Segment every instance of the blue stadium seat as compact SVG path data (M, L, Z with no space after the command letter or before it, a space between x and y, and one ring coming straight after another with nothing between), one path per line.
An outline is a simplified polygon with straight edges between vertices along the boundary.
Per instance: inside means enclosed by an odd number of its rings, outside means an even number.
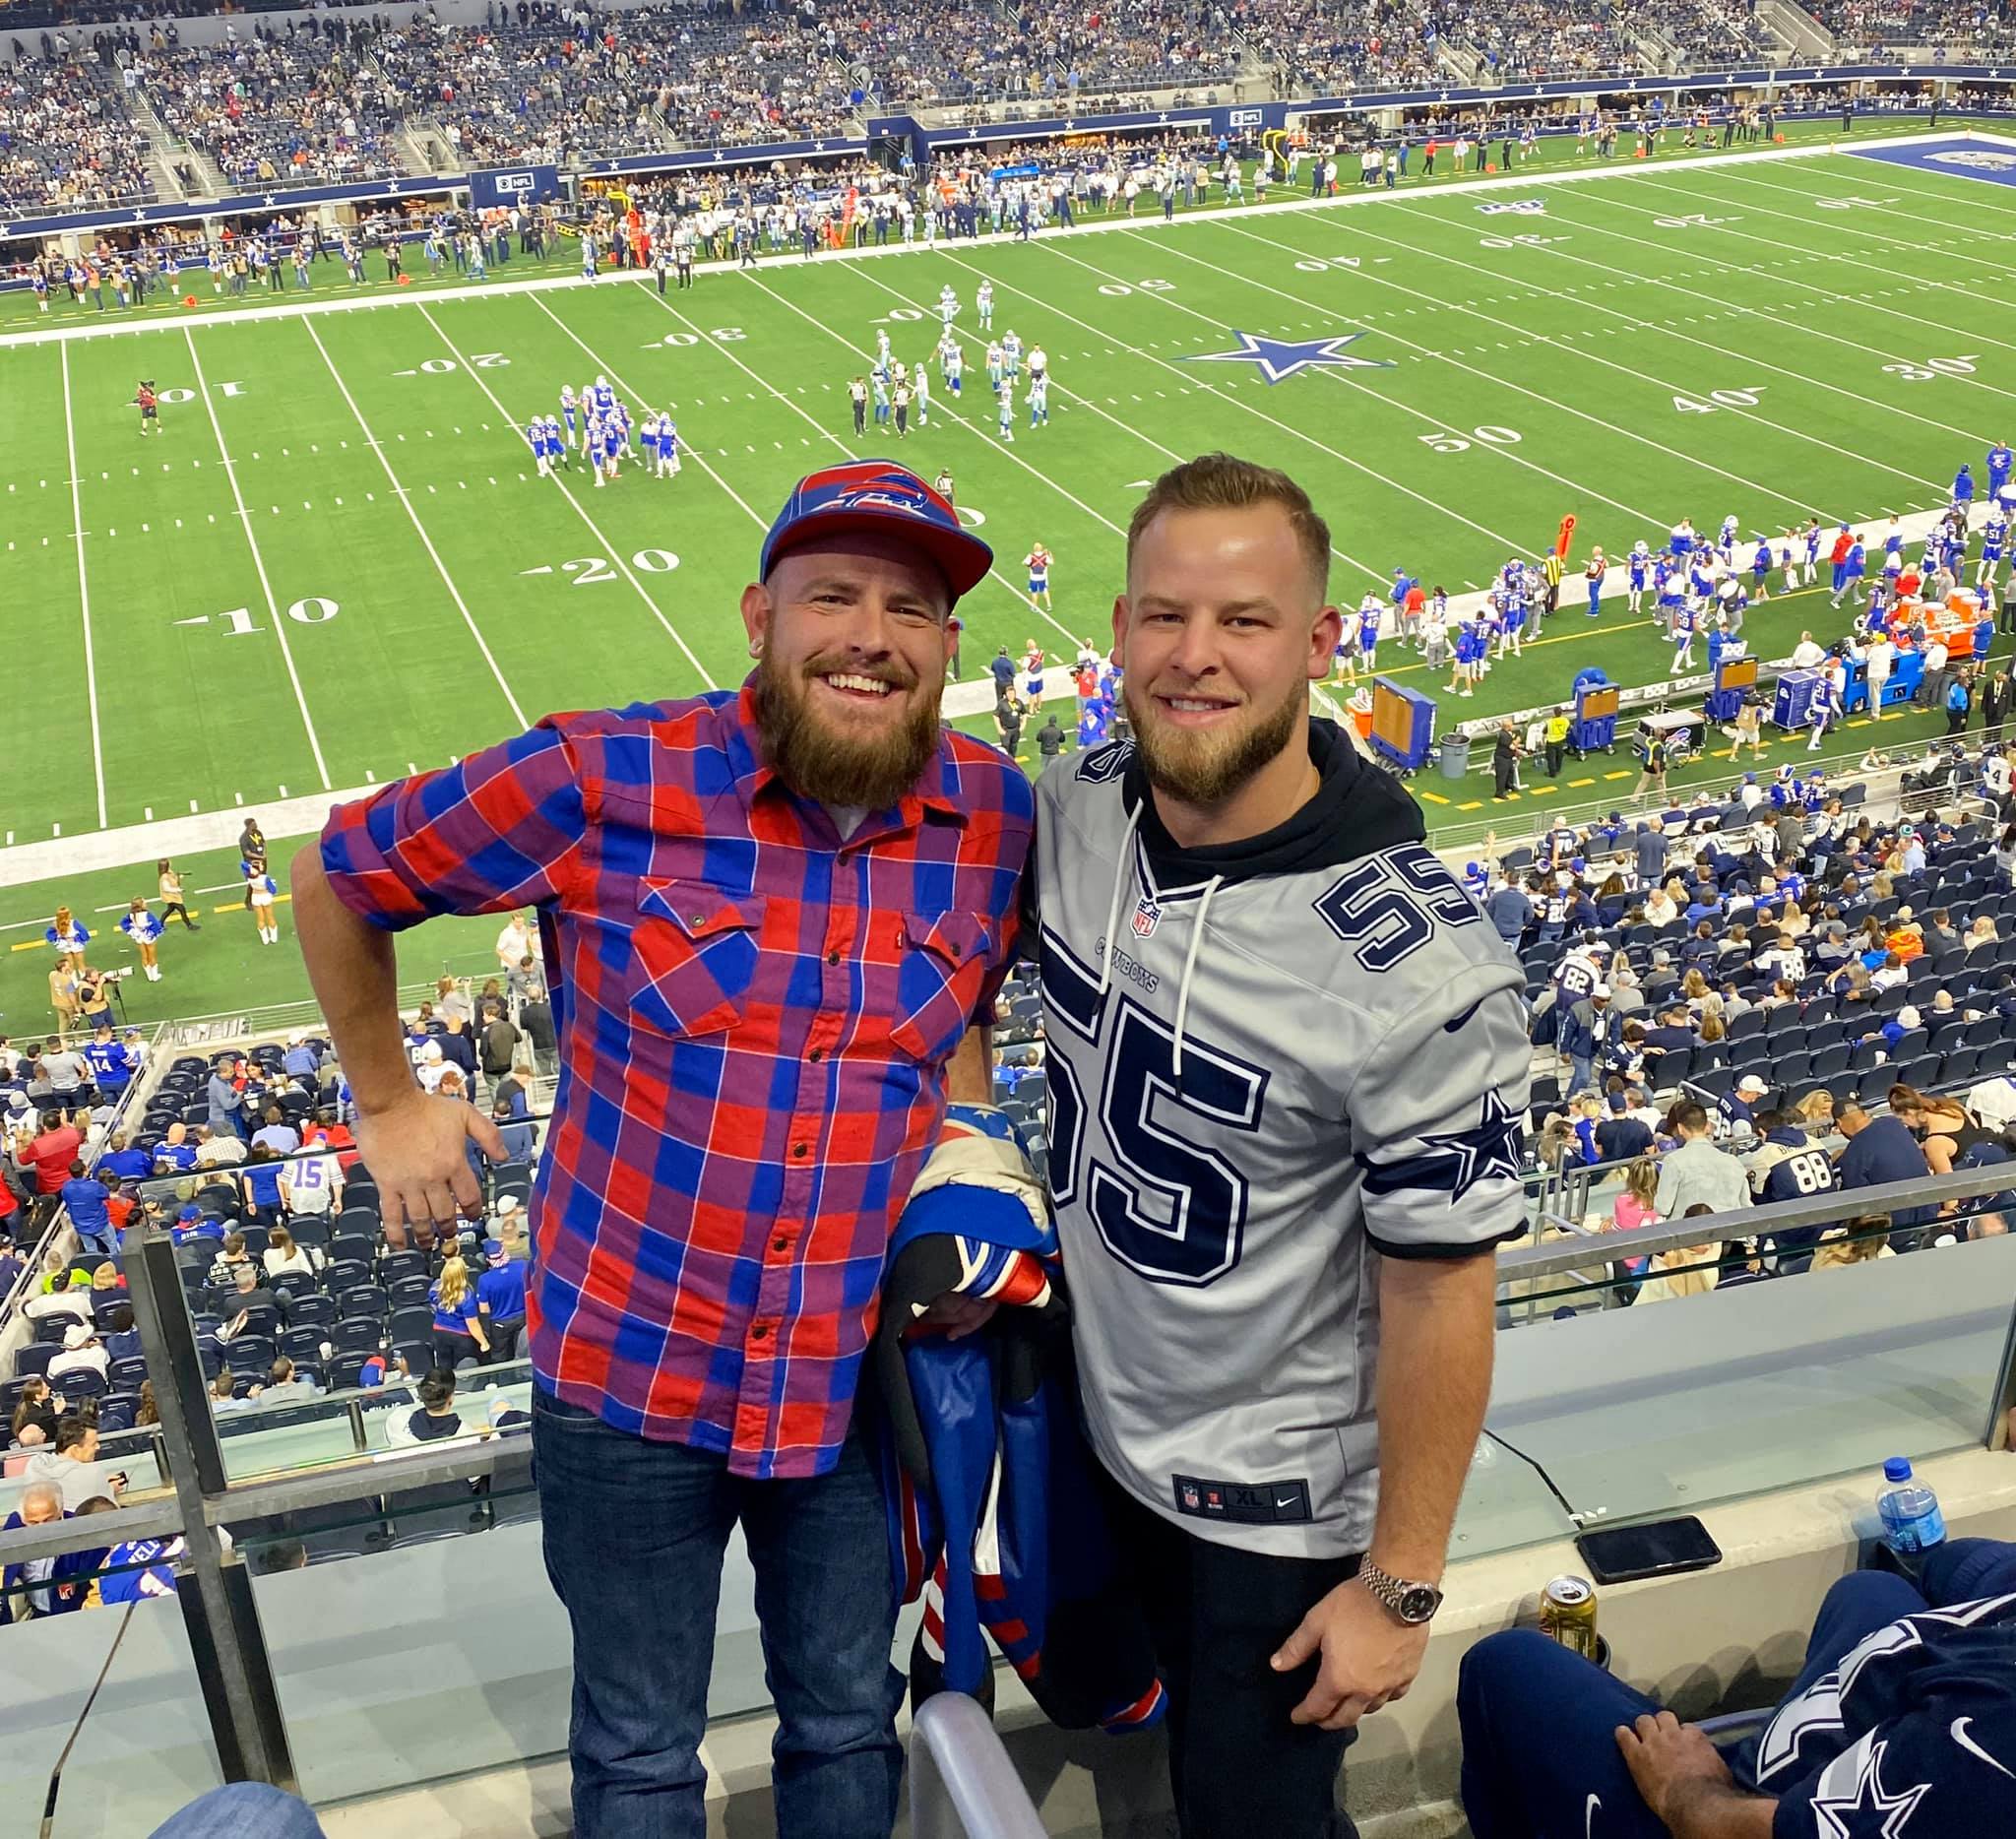
M240 1335L223 1347L224 1362L234 1373L262 1373L270 1367L277 1355L277 1344L273 1338L263 1335Z
M1837 1043L1813 1052L1810 1057L1809 1077L1816 1085L1832 1085L1848 1067L1850 1059L1850 1046L1844 1042Z
M363 1317L380 1318L386 1313L388 1302L386 1292L381 1286L370 1283L354 1285L342 1291L337 1299L343 1318Z
M384 1339L383 1323L374 1318L350 1317L337 1323L328 1338L340 1353L352 1353L360 1358L378 1350Z

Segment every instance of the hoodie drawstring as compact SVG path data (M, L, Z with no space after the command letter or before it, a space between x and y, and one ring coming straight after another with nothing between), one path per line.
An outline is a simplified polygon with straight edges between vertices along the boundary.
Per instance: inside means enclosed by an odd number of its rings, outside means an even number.
M1204 887L1198 901L1191 934L1185 955L1175 1013L1172 1072L1178 1092L1181 1088L1185 1021L1193 974L1205 928L1209 905L1214 895L1223 883L1223 876L1213 875Z
M1129 812L1117 854L1114 879L1105 931L1105 951L1102 960L1098 995L1102 999L1108 990L1115 936L1123 899L1129 884L1135 834L1145 801Z

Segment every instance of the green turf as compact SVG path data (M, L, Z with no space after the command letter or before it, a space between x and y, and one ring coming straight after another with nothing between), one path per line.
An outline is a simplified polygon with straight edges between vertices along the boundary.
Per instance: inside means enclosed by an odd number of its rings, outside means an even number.
M996 645L1103 635L1138 482L1203 448L1229 447L1294 472L1334 525L1334 596L1351 602L1401 564L1460 594L1577 516L1574 557L1659 538L1679 515L1775 532L1808 512L1861 520L1931 505L2005 427L2016 376L2005 305L2016 198L1973 180L1834 158L1690 170L1681 156L1585 184L1537 188L1544 216L1481 215L1479 206L1521 196L1439 184L1335 211L1228 211L1165 229L1154 211L1115 232L706 276L683 296L634 283L428 302L425 284L358 310L261 320L207 306L168 326L58 346L0 342L7 547L0 560L16 704L32 724L0 788L0 844L378 784L498 738L545 711L736 683L748 666L734 602L788 482L814 465L896 443L850 437L845 389L886 324L898 356L920 360L936 339L925 310L950 281L971 342L976 282L994 280L997 323L1051 353L1051 424L1000 444L975 347L963 403L945 398L902 454L927 474L948 465L1003 565L969 601L964 670L976 677ZM688 464L678 480L537 481L513 425L601 371L637 406L675 408ZM1587 621L1570 587L1547 636L1444 716L1468 720L1555 698L1589 661L1627 684L1659 680L1671 653L1615 602ZM161 1014L301 992L297 961L226 915L216 932L168 940L169 983L128 995ZM1391 367L1304 372L1273 388L1247 367L1182 361L1229 347L1233 330L1295 340L1362 331L1351 351ZM0 944L29 940L59 896L88 911L152 882L116 871L0 892ZM1754 608L1747 635L1767 657L1846 623L1814 595ZM0 951L0 1027L37 1025L45 1011L39 951ZM1487 786L1421 777L1432 822L1475 822ZM1019 557L1038 539L1056 551L1054 619L1020 596ZM130 400L138 376L203 393L165 408L161 435L140 440ZM1564 774L1563 797L1607 796L1613 760ZM410 959L415 976L448 950L486 955L486 921ZM1962 357L1974 373L1913 381L1884 366ZM1420 688L1446 683L1390 644L1381 663ZM1673 404L1745 389L1762 394L1701 415ZM1886 724L1889 740L1940 724Z

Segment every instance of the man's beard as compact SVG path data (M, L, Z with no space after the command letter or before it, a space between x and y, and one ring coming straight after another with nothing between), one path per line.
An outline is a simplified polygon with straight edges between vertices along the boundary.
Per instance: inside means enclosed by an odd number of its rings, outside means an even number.
M1273 709L1256 714L1249 708L1241 711L1235 722L1215 729L1191 730L1170 723L1148 691L1123 678L1123 695L1146 775L1156 791L1189 804L1204 806L1222 804L1288 747L1307 723L1305 694L1297 685Z
M899 729L879 735L850 735L812 712L809 685L814 677L841 672L887 678L892 684L891 694L915 693L916 680L899 661L867 670L844 658L814 659L795 671L781 666L766 649L759 657L755 688L756 719L763 754L776 773L799 795L828 805L878 810L891 806L917 785L940 741L942 683L929 686Z

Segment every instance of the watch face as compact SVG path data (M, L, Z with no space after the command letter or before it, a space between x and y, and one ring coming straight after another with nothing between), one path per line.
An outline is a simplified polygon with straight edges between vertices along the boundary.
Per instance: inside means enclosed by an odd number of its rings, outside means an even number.
M1438 1592L1424 1585L1416 1585L1408 1587L1401 1595L1397 1611L1403 1620L1413 1624L1425 1621L1432 1617L1439 1605L1440 1597Z

